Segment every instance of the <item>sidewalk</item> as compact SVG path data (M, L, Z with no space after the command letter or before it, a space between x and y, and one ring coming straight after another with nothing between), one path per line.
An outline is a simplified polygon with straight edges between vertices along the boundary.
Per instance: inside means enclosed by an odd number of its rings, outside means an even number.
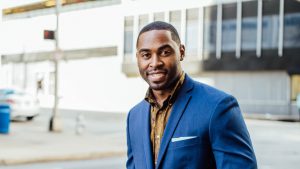
M65 120L64 129L61 133L53 133L48 131L47 117L38 117L30 122L12 122L10 125L10 134L0 134L0 165L9 165L27 163L55 161L72 160L92 159L115 156L126 156L126 136L123 126L122 128L118 127L123 125L124 118L120 118L113 122L101 117L102 121L97 120L93 122L91 119L89 123L95 123L89 126L90 128L85 130L84 134L78 135L73 128L73 120ZM107 123L117 124L118 129L110 130L102 127L109 127ZM97 130L98 126L100 130Z
M11 123L10 133L7 135L0 134L0 166L27 163L74 160L93 159L117 156L126 156L126 136L125 132L126 122L126 114L90 113L83 112L86 118L87 124L85 132L81 135L77 135L74 129L76 113L72 112L68 113L63 112L63 116L64 125L62 133L52 133L48 131L49 117L49 113L40 116L30 122L15 122ZM300 164L300 124L297 122L288 122L265 120L246 119L246 123L251 137L260 169L279 169L283 168L294 169Z

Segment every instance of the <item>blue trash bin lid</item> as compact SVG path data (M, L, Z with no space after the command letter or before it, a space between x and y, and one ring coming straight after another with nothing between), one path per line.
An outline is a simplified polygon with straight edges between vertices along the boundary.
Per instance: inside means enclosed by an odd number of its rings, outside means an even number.
M0 109L9 109L11 107L9 105L5 104L0 104Z

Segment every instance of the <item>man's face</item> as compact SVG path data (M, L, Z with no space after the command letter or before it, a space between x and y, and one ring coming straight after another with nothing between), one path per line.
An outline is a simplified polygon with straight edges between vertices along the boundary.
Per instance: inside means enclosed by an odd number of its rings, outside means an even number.
M180 63L181 60L183 60L184 52L185 50L183 45L179 45L173 40L171 36L171 32L167 30L152 30L147 32L142 33L139 38L137 44L137 51L136 55L140 74L144 80L148 83L151 89L156 90L167 90L171 88L173 83L178 79L182 70Z

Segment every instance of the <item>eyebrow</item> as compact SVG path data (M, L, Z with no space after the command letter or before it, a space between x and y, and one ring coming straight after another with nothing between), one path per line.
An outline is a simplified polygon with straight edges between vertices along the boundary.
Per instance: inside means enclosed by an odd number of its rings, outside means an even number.
M172 47L168 44L167 44L160 46L158 49L158 51L160 51L166 48L168 48L172 49Z
M141 49L137 51L138 53L145 52L150 52L150 49L142 49L144 48Z
M171 48L172 50L172 47L168 44L167 44L160 46L158 49L158 51L160 51L166 48ZM143 48L137 51L138 53L145 52L149 52L152 50L145 48Z

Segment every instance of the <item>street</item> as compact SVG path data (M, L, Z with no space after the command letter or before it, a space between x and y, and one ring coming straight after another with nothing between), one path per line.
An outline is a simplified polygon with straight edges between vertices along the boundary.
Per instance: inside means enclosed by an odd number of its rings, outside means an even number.
M259 168L262 169L295 169L299 168L300 162L300 122L287 122L249 119L245 119L251 136L256 154ZM87 112L88 111L81 111L82 115L84 115L85 123L85 128L82 132L82 138L94 136L92 140L98 137L113 138L110 142L114 142L125 149L125 139L126 115L124 114ZM4 166L0 166L0 169L84 169L121 169L125 168L126 155L124 154L99 158L89 159L77 159L77 161L69 160L49 161L25 164L12 165ZM0 136L0 140L4 140L13 137L11 141L11 147L18 143L19 139L26 137L26 132L36 132L38 129L40 133L48 133L47 127L48 127L51 111L44 111L43 113L31 122L11 122L11 134L7 136ZM75 111L61 111L61 116L63 120L64 130L62 134L57 134L57 137L63 137L64 134L72 135L76 135L76 118L79 112ZM30 141L30 137L25 139L32 144L42 144L38 141ZM81 145L81 149L90 145ZM100 144L105 147L106 142Z
M256 154L257 159L260 169L295 169L299 168L300 163L299 158L300 160L300 122L290 122L274 121L252 120L246 120L248 127L252 140Z
M110 158L106 158L94 160L84 160L74 161L54 162L45 163L29 164L21 165L4 167L0 167L0 169L121 169L126 167L124 167L125 165L126 157L112 157Z

